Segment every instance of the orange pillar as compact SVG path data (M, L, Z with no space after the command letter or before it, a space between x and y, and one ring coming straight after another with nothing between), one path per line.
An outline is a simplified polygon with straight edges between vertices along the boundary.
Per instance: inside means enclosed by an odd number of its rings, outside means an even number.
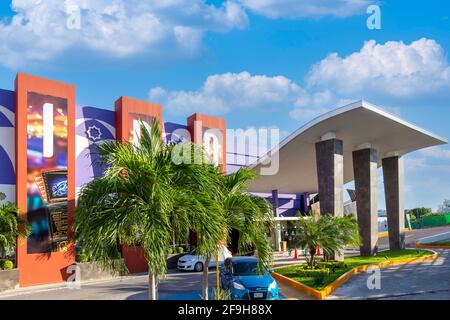
M162 122L162 105L136 99L122 96L115 102L116 122L116 140L120 141L133 143L135 133L136 134L134 126L136 122L139 126L140 121L147 123L150 127L156 119L159 121L160 129L162 134L163 125ZM122 246L121 251L127 267L130 273L148 272L148 264L145 258L144 253L141 247L130 247Z
M205 148L205 152L209 153L212 158L221 168L223 173L226 174L226 119L215 117L197 113L196 113L187 118L188 129L191 135L192 142Z
M17 263L19 270L20 287L61 282L69 276L66 271L67 267L75 262L75 251L72 228L75 205L75 86L18 72L15 83L16 149L16 201L22 218L32 222L34 233L26 240L19 240L17 248ZM58 183L58 192L49 192L49 184ZM68 183L64 189L64 181Z

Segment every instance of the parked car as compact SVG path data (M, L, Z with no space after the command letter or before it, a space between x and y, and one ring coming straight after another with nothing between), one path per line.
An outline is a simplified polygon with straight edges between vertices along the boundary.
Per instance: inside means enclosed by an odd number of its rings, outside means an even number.
M181 257L178 261L177 266L178 270L186 270L199 272L203 271L205 264L205 258L196 254L196 250L195 249L188 254ZM224 260L232 256L231 252L224 246L219 247L219 266L223 265ZM210 268L216 266L216 256L217 255L213 254L208 267Z
M271 270L263 270L258 274L257 266L258 262L256 257L233 257L225 260L224 265L220 271L220 280L221 288L229 292L231 299L236 300L277 300L279 297L279 288L277 282L271 275Z

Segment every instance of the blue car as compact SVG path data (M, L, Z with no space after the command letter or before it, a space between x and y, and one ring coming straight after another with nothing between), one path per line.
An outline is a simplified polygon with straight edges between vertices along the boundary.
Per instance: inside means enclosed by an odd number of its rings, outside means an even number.
M253 257L232 257L226 259L223 266L220 270L220 280L221 288L229 292L231 299L236 300L277 300L279 297L279 288L277 283L268 270L262 272L258 274L257 267L257 258Z

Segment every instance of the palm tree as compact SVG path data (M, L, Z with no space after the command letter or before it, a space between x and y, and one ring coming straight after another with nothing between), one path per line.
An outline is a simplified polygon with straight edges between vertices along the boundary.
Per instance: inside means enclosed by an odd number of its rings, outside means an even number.
M14 205L10 203L7 203L0 205L0 257L4 259L9 251L13 250L16 244L16 239L25 237L30 234L30 228L27 222L18 217L18 208Z
M342 217L334 217L330 215L325 215L318 217L304 218L302 217L297 223L297 232L294 238L294 244L305 251L305 255L309 255L307 262L310 267L314 267L317 246L323 248L325 260L332 256L334 252L343 250L346 245L359 245L361 241L359 235L358 226L354 217L352 214Z
M206 208L215 208L206 195L210 182L205 174L209 165L203 164L182 163L178 164L172 161L173 145L164 145L157 121L151 128L150 132L142 125L142 135L138 146L129 143L117 142L105 142L98 146L99 163L107 168L103 176L95 179L82 188L78 200L75 223L76 239L83 242L85 249L90 256L107 267L124 271L124 266L120 259L118 244L142 247L148 263L149 277L149 299L157 299L157 287L158 279L165 274L168 246L174 237L185 238L191 229L202 236L197 250L201 255L212 249L221 233L223 222L220 215L210 211Z
M271 248L266 234L273 225L272 205L265 199L247 193L247 185L251 180L256 178L256 174L249 170L243 168L229 175L224 175L218 170L211 172L216 178L218 184L213 192L210 193L213 203L219 207L227 222L223 226L222 238L216 248L216 291L220 287L218 275L218 249L219 245L228 245L231 241L231 234L233 229L239 231L238 250L239 253L246 253L256 250L259 262L258 265L260 270L266 269L271 265L273 257ZM208 286L208 269L205 267L202 278L203 290L203 296L207 298ZM209 252L206 256L205 266L210 260L213 252Z

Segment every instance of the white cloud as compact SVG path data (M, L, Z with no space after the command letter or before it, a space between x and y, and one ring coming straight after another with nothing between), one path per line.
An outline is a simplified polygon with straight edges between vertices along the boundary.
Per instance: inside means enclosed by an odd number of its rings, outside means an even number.
M241 29L246 27L248 23L247 15L240 5L229 1L225 2L219 7L207 4L202 0L93 0L12 0L12 8L15 14L10 22L0 22L0 60L2 64L14 68L30 61L46 61L72 48L85 48L115 57L125 57L140 53L160 53L179 51L184 55L194 54L199 50L204 32L225 32L235 28ZM77 12L80 12L79 28L68 28L68 21L76 21Z
M188 115L195 112L200 112L215 115L223 115L236 110L255 110L259 112L289 112L292 119L305 121L309 120L334 108L348 104L353 101L339 98L330 91L321 91L310 93L295 82L283 76L251 75L248 71L237 73L227 73L208 76L204 83L199 89L191 91L178 90L168 91L160 87L154 87L149 90L149 99L154 102L162 103L169 112L179 115Z
M450 160L450 150L437 146L424 149L423 149L419 152L424 156L428 158L431 158L443 160Z
M375 94L387 94L392 96L413 98L419 95L432 94L441 89L450 87L450 68L441 46L435 40L420 39L408 45L401 42L388 42L384 44L377 44L373 41L366 42L361 50L341 59L337 53L331 54L327 58L312 66L306 78L306 88L283 76L252 75L248 72L234 73L227 73L209 76L199 89L191 91L167 91L162 88L152 88L149 93L150 99L164 104L170 112L177 114L188 114L196 111L213 114L226 114L233 110L252 109L260 111L274 111L282 112L282 108L290 108L289 113L292 119L306 121L333 109ZM389 106L384 109L399 116L401 110L397 107Z
M346 105L357 100L343 99L335 95L332 91L328 90L313 92L309 92L305 90L303 95L300 96L296 101L293 108L290 112L291 119L300 120L308 120L330 111L332 109Z
M253 109L260 111L279 110L280 108L292 106L305 92L301 87L291 80L282 76L277 76L271 77L264 75L252 75L246 71L239 73L227 73L209 76L198 90L192 91L167 91L159 87L150 89L149 94L150 101L162 102L169 111L176 114L188 114L194 112L202 112L212 114L223 114L231 112L232 110Z
M391 41L384 44L378 44L373 40L366 42L361 50L341 58L337 53L333 53L312 67L307 77L308 88L317 90L324 88L335 91L339 95L367 94L369 92L373 92L402 98L414 95L428 94L443 89L450 89L450 68L443 48L434 40L424 38L408 44L401 42Z
M358 14L365 13L366 8L376 1L362 0L241 0L242 5L255 13L270 18L289 18L293 19L313 17L314 18L320 18L326 16L332 16L340 18L343 18Z

